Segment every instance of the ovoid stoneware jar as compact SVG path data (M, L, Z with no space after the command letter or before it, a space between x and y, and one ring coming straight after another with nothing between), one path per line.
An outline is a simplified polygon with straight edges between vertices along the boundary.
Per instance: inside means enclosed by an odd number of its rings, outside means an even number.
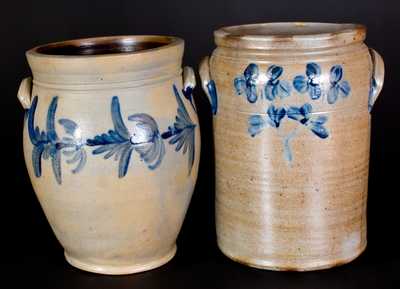
M214 116L216 172L216 220L218 244L223 253L232 259L250 266L275 270L313 270L331 267L354 260L366 248L366 208L370 139L370 111L383 85L384 68L382 58L363 43L366 33L364 26L352 24L304 23L268 23L221 28L214 33L217 47L210 58L205 58L200 66L203 87L210 99Z
M30 78L23 80L17 96L26 110L23 142L26 164L33 187L50 224L56 236L64 248L67 261L74 266L89 271L107 274L127 274L151 269L166 263L174 256L176 249L175 242L189 204L197 177L200 149L200 135L196 110L192 97L195 80L192 68L185 68L182 76L181 61L185 43L179 38L159 36L118 36L75 40L41 46L28 51L27 58L33 74L33 85Z

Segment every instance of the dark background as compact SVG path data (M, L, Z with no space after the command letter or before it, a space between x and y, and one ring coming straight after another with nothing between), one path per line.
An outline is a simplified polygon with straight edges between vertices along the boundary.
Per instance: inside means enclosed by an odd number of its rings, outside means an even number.
M399 212L400 146L397 135L400 131L399 109L400 44L400 1L367 0L345 1L232 0L228 1L207 0L189 1L116 1L2 1L0 16L0 64L2 93L1 98L1 159L2 179L0 209L2 217L0 224L0 263L3 267L0 288L3 281L12 281L12 288L198 288L400 288L399 265ZM214 166L212 129L210 108L199 85L195 91L202 131L202 152L198 182L184 225L178 239L178 254L170 263L158 269L144 273L126 276L102 276L84 272L70 266L64 261L63 250L55 238L35 196L29 181L22 154L22 128L24 111L17 100L16 95L20 79L31 74L24 55L26 50L39 44L82 37L128 34L163 34L181 36L186 42L184 65L192 65L196 70L201 57L210 54L214 47L212 32L220 26L271 21L301 21L356 22L364 24L368 27L367 44L382 54L386 65L386 76L384 88L372 111L372 134L368 212L368 248L362 256L350 264L329 270L307 273L273 272L249 268L233 262L223 256L216 247L214 221Z

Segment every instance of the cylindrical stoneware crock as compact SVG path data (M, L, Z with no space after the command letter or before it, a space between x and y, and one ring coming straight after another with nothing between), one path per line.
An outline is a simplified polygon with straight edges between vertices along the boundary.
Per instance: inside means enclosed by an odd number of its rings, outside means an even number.
M67 261L74 266L89 271L107 274L125 274L148 270L163 265L174 256L176 249L175 242L189 204L197 177L200 149L200 133L192 92L196 83L192 68L185 68L182 75L181 62L185 44L180 38L160 36L117 36L75 40L41 46L28 51L27 58L33 74L33 83L29 77L22 82L18 96L26 111L24 131L24 152L26 163L33 187L50 224L56 236L64 248Z
M351 24L305 23L269 23L228 27L217 30L214 35L217 46L210 58L205 58L199 67L203 86L210 100L214 117L215 150L216 160L216 220L218 244L223 253L233 260L255 267L276 270L317 270L349 262L359 256L366 247L366 208L370 139L370 111L383 85L384 68L382 58L363 43L366 33L364 26Z

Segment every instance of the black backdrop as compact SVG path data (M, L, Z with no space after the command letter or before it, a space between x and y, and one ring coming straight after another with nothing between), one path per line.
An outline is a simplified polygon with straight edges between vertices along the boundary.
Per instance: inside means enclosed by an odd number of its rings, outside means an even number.
M2 170L0 248L0 262L4 267L2 280L13 280L12 288L35 286L44 288L399 288L399 256L396 249L400 240L396 233L400 228L398 212L400 144L396 138L400 130L400 123L397 118L400 114L398 94L400 70L400 41L400 5L398 1L368 0L347 1L323 0L317 1L257 0L140 1L54 1L13 1L2 2L0 18L0 30L2 38L0 42L1 100L1 165ZM368 248L362 256L351 264L330 270L311 273L279 273L248 268L230 261L221 254L216 247L214 221L214 174L213 143L210 109L199 86L195 89L195 95L200 117L202 134L202 152L198 182L184 225L178 239L178 253L172 262L158 269L145 273L122 277L98 276L69 267L63 259L63 251L54 236L49 226L31 187L23 160L21 136L24 112L16 97L19 81L30 73L24 54L26 50L39 44L82 37L128 34L163 34L181 36L186 42L184 65L192 65L196 70L200 59L214 49L212 31L226 25L274 21L301 21L356 22L365 24L368 28L367 44L382 54L386 64L386 77L383 91L376 103L373 112L370 178L368 210Z

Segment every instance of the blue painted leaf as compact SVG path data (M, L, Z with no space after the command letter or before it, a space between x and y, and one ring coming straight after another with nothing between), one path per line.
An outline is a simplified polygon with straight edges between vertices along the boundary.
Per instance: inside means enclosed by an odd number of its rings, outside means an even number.
M121 152L120 158L119 160L119 164L118 177L121 178L125 176L127 172L129 166L132 150L134 149L133 146L129 145L126 145Z
M113 96L112 100L111 109L111 113L114 126L116 133L118 133L121 137L125 139L129 139L130 135L128 130L125 125L123 121L121 113L120 108L119 100L117 96Z
M214 80L210 80L207 84L207 89L211 99L211 108L213 115L216 115L218 110L218 99L216 87Z
M344 80L337 84L339 87L339 91L341 96L343 97L347 97L350 93L351 89L350 84L346 81Z
M278 94L280 98L284 98L289 96L291 91L291 89L290 84L286 81L280 80L278 84L277 85L277 94Z
M267 111L267 113L271 121L271 125L274 127L278 128L280 125L280 121L285 117L286 113L286 112L285 108L275 108L275 106L274 105L270 105Z
M234 79L234 85L236 92L239 95L243 95L241 94L245 93L246 87L246 82L244 78L245 77L239 76Z
M339 94L339 86L335 85L336 86L331 86L328 91L327 100L329 104L332 104L336 102L338 98Z
M120 144L115 144L107 145L105 146L109 146L106 151L108 152L103 156L104 159L108 159L112 157L113 155L118 154L118 152L128 143L124 143ZM116 161L118 159L117 155L116 157Z
M275 86L271 84L267 83L265 86L265 91L264 91L266 99L271 100L269 101L273 101L275 99L276 95L276 90L274 91Z
M254 103L256 102L258 97L257 94L257 90L255 85L253 84L248 84L246 89L246 93L247 99L250 103Z
M302 124L306 124L308 121L310 117L311 111L312 113L312 108L311 104L307 103L300 107L295 107L293 106L288 108L287 113L288 118L293 119L300 122Z
M43 145L39 145L37 146L33 146L32 155L32 161L34 172L36 177L40 177L41 175L41 160L42 154L44 150L44 146Z
M67 119L63 118L58 120L59 124L63 126L64 128L66 133L69 134L73 136L75 132L78 127L78 126L74 121Z
M330 82L333 86L334 85L339 82L342 78L343 74L343 70L341 66L340 65L336 65L332 67L330 71Z
M309 85L309 94L311 98L312 99L314 100L319 99L322 94L322 92L321 88L319 84L315 84L313 85Z
M56 96L57 97L53 97L48 109L47 119L46 123L47 135L49 141L56 141L58 138L55 128L55 115L57 107L58 97Z
M58 184L61 184L62 180L61 179L61 152L58 150L55 151L55 152L51 154L51 159L53 172L55 177Z
M324 126L325 122L327 121L327 117L325 116L319 116L315 119L310 121L310 128L313 133L319 137L323 139L328 137L329 136L329 132L327 130Z
M28 131L31 142L34 146L37 145L40 140L40 132L38 127L37 126L35 130L34 124L34 120L37 104L38 100L38 96L34 96L31 106L28 111L28 121L27 119L28 125Z
M320 66L316 63L308 63L306 66L306 75L311 79L313 79L321 74L321 70Z
M294 78L293 83L294 88L299 92L302 93L306 92L308 88L307 78L306 77L302 75L299 75Z
M283 68L280 66L274 65L272 65L268 68L267 72L267 76L269 80L269 81L274 82L276 80L281 76L283 72Z
M261 132L265 125L265 121L263 117L259 115L253 115L249 117L248 123L249 125L248 130L249 134L253 137Z
M244 76L246 80L247 81L251 80L255 82L257 79L259 75L259 69L257 65L253 63L250 63L246 68L244 72Z

